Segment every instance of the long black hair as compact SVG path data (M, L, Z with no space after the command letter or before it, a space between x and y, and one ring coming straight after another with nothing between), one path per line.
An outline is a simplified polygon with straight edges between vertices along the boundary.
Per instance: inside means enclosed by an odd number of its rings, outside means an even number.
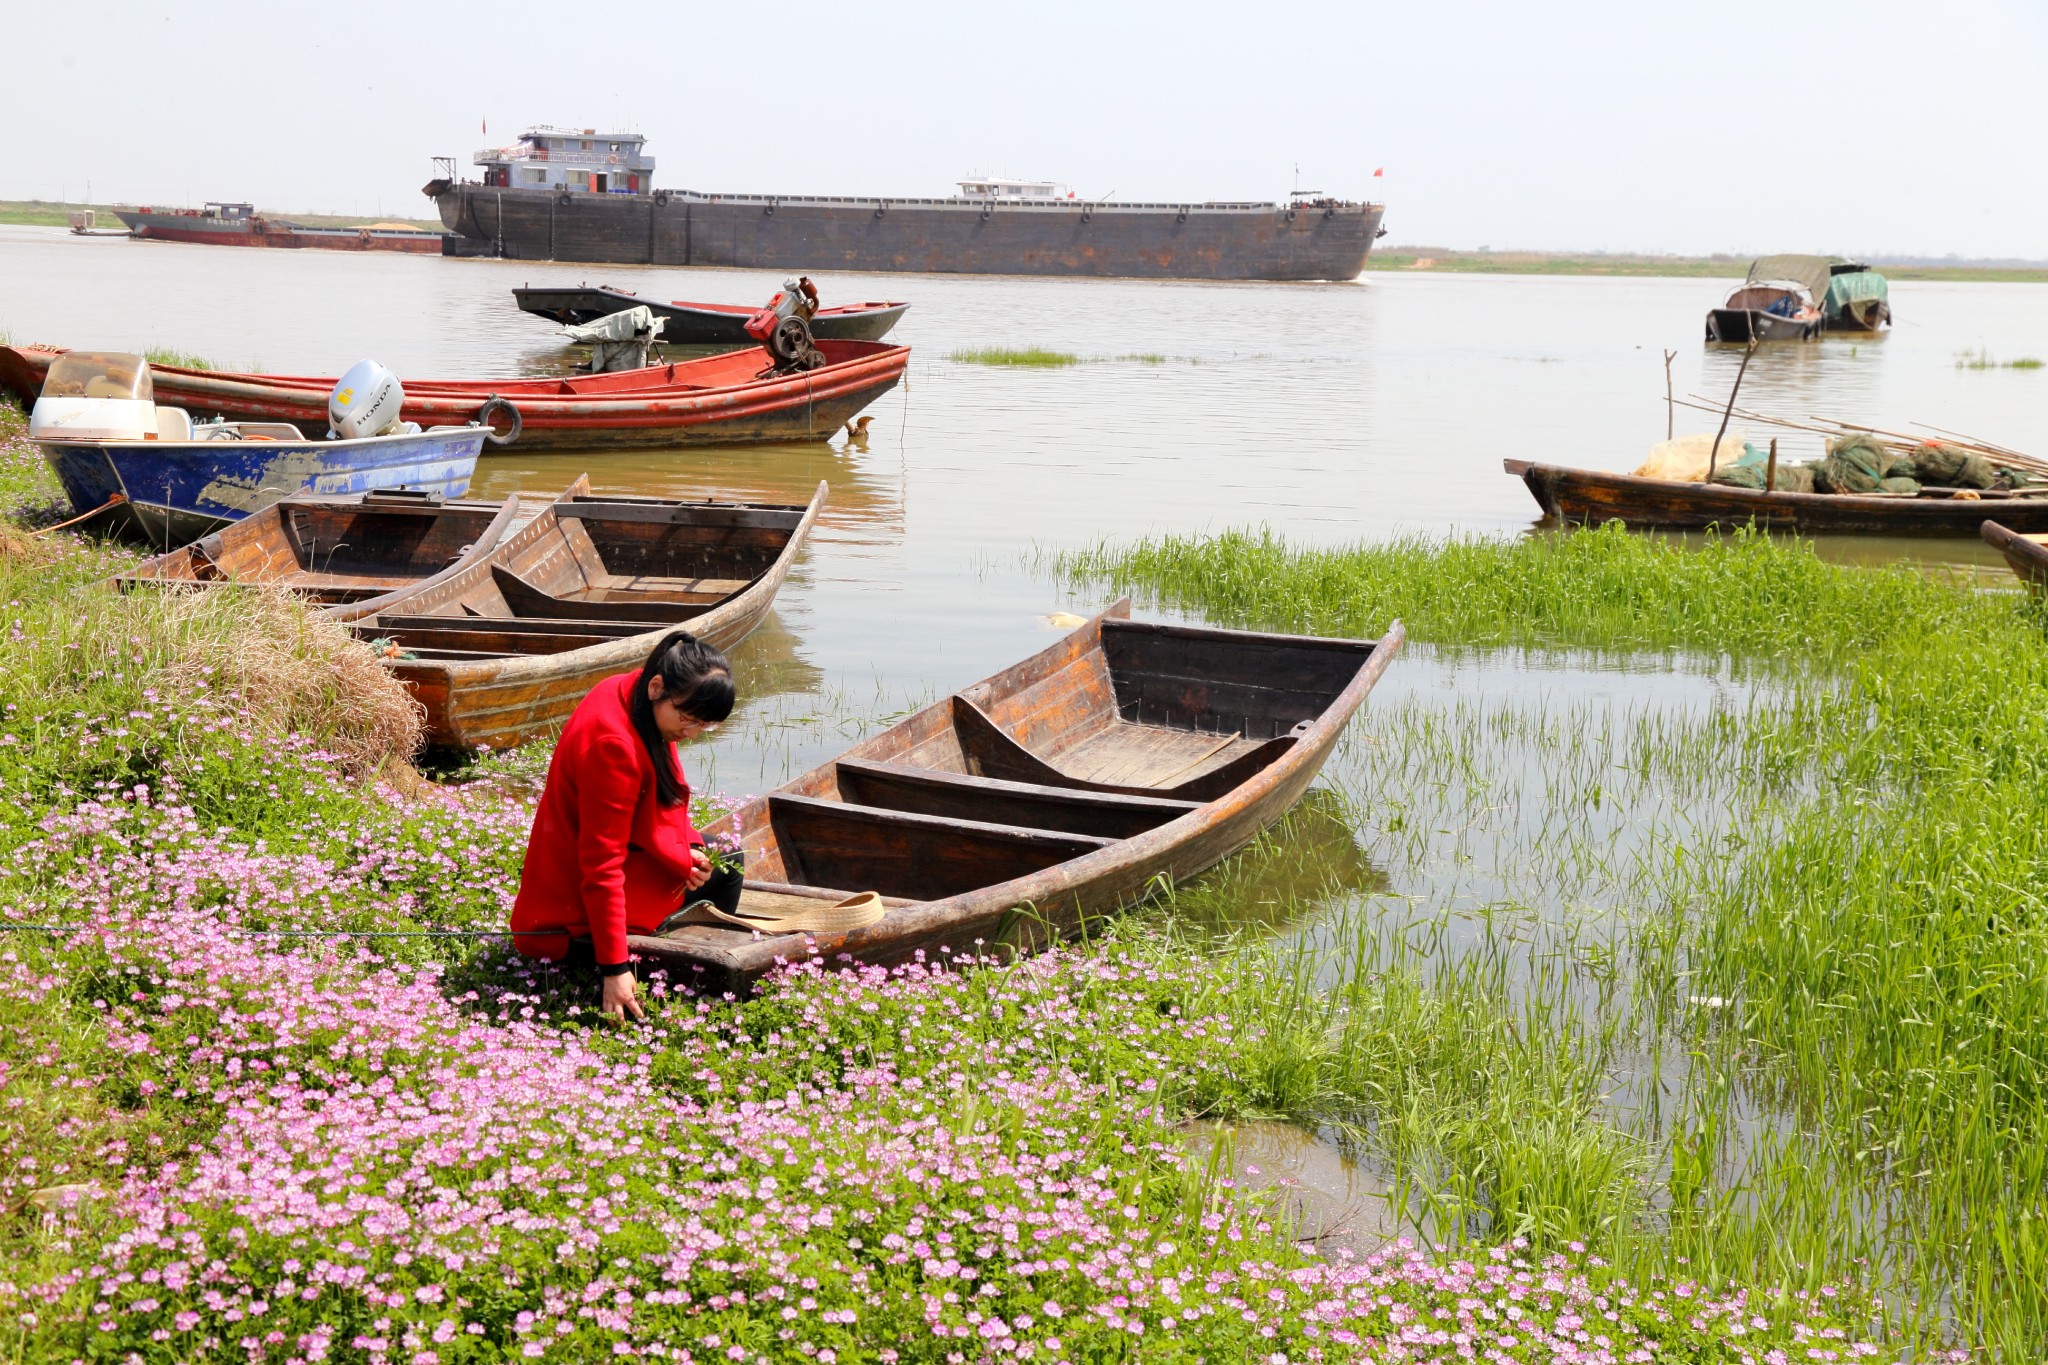
M648 695L648 681L658 676L664 683L664 699L671 699L683 714L708 724L726 720L735 705L736 691L729 662L721 650L680 629L669 633L654 647L632 688L628 713L652 760L656 778L658 804L667 807L682 803L686 793L672 745L661 736Z

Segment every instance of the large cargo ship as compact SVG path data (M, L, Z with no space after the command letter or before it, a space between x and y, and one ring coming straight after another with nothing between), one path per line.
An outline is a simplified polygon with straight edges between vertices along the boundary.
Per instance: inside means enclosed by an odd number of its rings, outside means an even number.
M246 202L210 201L201 209L117 208L113 211L135 238L206 244L280 248L303 248L443 254L443 234L399 224L377 224L342 227L312 227L264 216Z
M453 158L437 158L442 173L425 186L450 234L448 252L526 260L823 271L972 273L1231 280L1348 280L1357 277L1381 228L1384 205L1299 192L1280 202L1145 203L1082 199L1053 182L977 177L960 182L961 194L944 198L723 194L653 188L653 165L640 134L535 127L509 147L478 151L482 181L457 180Z

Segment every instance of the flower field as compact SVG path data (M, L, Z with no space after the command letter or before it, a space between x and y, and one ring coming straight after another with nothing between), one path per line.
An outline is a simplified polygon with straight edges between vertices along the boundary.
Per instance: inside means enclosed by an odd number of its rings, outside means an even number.
M530 791L510 781L417 782L381 676L344 639L271 599L120 596L99 584L119 553L8 534L0 549L7 664L0 677L0 1026L0 1352L17 1361L999 1361L1837 1362L1875 1356L1872 1304L1856 1293L1621 1273L1544 1200L1487 1183L1495 1235L1437 1248L1397 1243L1362 1259L1318 1257L1280 1205L1186 1143L1187 1120L1301 1110L1305 1075L1346 1123L1456 1111L1475 1172L1540 1118L1577 1133L1591 1125L1593 1078L1481 1008L1464 1019L1412 975L1359 971L1305 993L1284 952L1254 941L1200 949L1144 923L1056 955L854 972L800 963L745 1002L654 980L647 1026L610 1028L596 1018L594 977L524 962L501 937L530 817ZM1640 1171L1632 1147L1594 1135L1599 1169L1627 1187ZM0 451L10 489L30 487L36 472L17 441Z

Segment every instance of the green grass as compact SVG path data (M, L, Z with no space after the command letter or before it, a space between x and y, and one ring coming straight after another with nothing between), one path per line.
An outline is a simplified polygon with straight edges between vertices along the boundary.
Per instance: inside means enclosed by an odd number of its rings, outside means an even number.
M220 367L204 356L171 347L155 346L148 349L145 354L148 361L154 365L201 370L213 370Z
M1442 659L1518 650L1653 669L1722 670L1745 685L1707 709L1660 715L1622 706L1561 715L1538 694L1415 700L1366 719L1371 741L1351 774L1375 865L1414 898L1407 913L1382 913L1376 942L1444 944L1430 982L1455 999L1473 998L1471 975L1520 974L1521 1037L1548 1053L1606 1070L1610 1088L1675 1074L1658 1095L1586 1113L1641 1148L1651 1180L1635 1213L1617 1217L1619 1185L1590 1177L1593 1194L1555 1196L1624 1268L1677 1264L1780 1283L1867 1265L1909 1341L1980 1340L2011 1361L2048 1356L2048 1125L2048 1055L2039 1026L2048 977L2048 622L2033 600L1910 571L1827 565L1803 545L1744 535L1690 549L1610 529L1513 541L1415 541L1338 550L1296 549L1260 532L1107 545L1058 559L1060 571L1093 593L1118 589L1222 623L1350 636L1378 634L1395 617ZM1565 1126L1542 1149L1545 1169L1596 1135ZM1419 1119L1404 1151L1430 1147L1442 1123Z
M1981 347L1974 351L1965 351L1958 353L1955 368L1980 371L1998 369L2029 370L2041 369L2048 363L2033 357L2023 357L2003 362L1993 356L1985 349Z
M956 363L1006 367L1045 368L1060 368L1082 364L1082 357L1073 353L1037 347L1022 348L983 347L960 349L951 352L948 358Z

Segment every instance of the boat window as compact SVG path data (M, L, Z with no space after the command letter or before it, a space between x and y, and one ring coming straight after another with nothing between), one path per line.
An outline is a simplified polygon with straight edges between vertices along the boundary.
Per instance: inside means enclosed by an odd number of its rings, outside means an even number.
M142 356L128 353L82 352L65 353L52 363L42 389L43 396L54 397L129 399L153 402L153 385L148 363Z

